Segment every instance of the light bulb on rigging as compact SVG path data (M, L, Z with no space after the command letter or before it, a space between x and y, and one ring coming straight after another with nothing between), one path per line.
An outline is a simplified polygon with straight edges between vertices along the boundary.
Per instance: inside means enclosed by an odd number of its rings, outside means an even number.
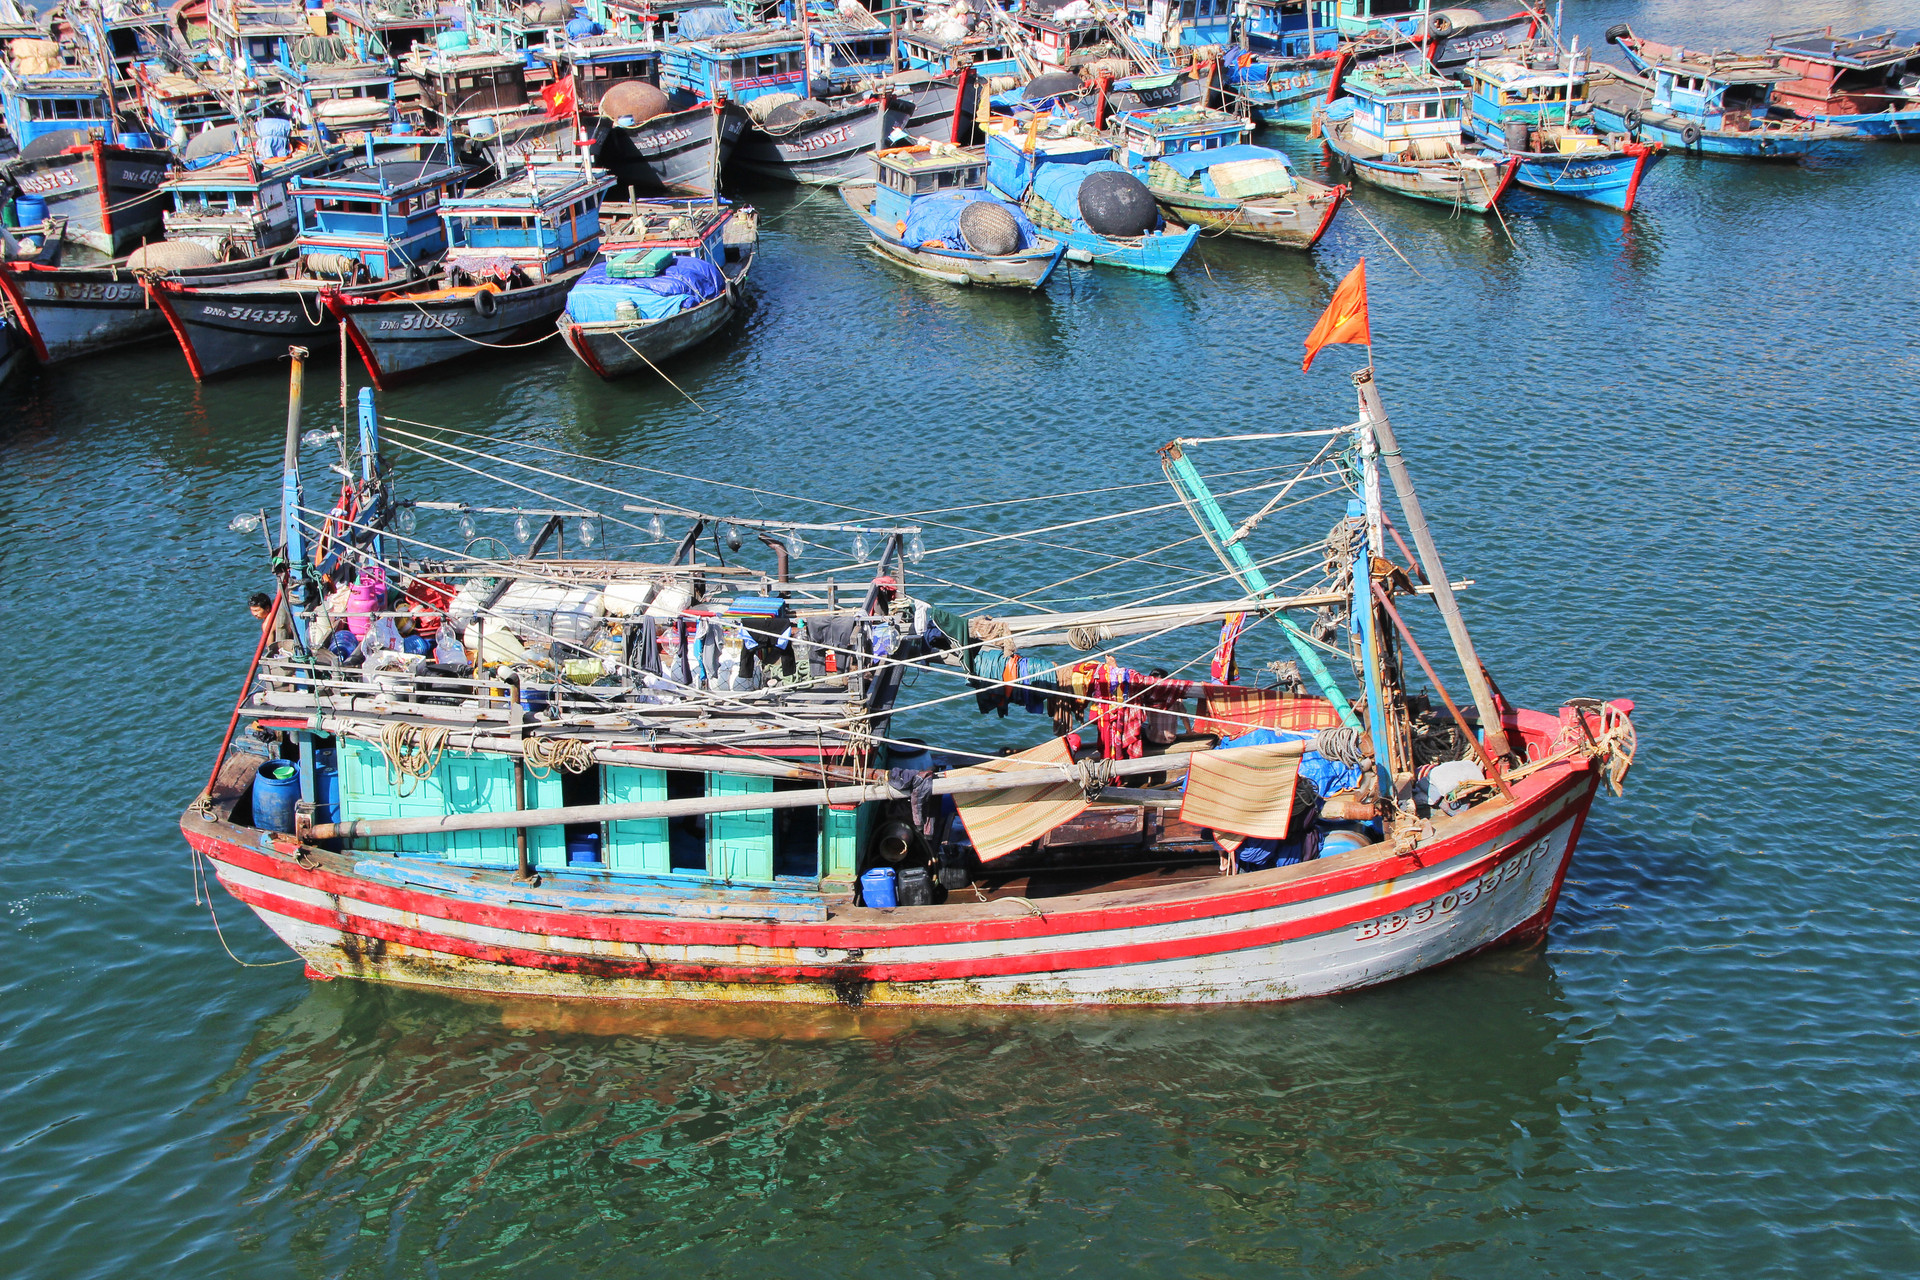
M469 540L473 539L477 533L477 524L471 514L462 513L459 519L458 526L462 537Z
M917 564L923 560L926 553L926 549L920 533L916 532L910 536L906 546L906 556L910 562Z
M530 542L532 537L532 527L530 519L524 514L516 517L514 524L514 535L517 542L524 545Z
M647 523L647 532L652 540L659 541L663 539L665 535L664 523L658 513L651 515Z
M869 558L870 546L867 537L864 533L856 533L853 542L853 557L858 562L864 562Z
M395 526L401 534L411 534L417 528L417 519L415 511L411 504L400 506L395 517Z
M799 559L804 555L805 542L801 537L798 530L789 530L786 535L785 542L790 559Z
M598 522L590 518L582 518L579 522L579 541L583 547L590 548L595 545L598 537Z

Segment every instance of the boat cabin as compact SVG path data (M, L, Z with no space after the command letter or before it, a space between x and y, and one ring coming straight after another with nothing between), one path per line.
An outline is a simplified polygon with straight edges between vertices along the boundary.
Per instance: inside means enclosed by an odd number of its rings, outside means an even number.
M1775 84L1772 101L1804 117L1844 116L1920 110L1920 32L1868 31L1838 37L1832 27L1773 36L1767 52L1777 57L1780 67L1798 77Z
M1716 53L1701 53L1642 44L1640 53L1654 84L1650 107L1695 123L1704 130L1741 129L1768 116L1774 86L1796 78L1792 72L1782 69L1773 57Z
M1236 42L1238 0L1127 0L1127 16L1135 38L1166 61L1177 48L1208 46L1223 47Z
M466 168L436 155L422 160L392 160L376 158L370 138L365 160L328 174L297 177L290 182L290 195L296 205L302 260L319 255L334 255L326 261L336 268L343 257L359 261L355 273L371 280L404 279L420 274L446 248L446 230L438 209L442 200L459 193L466 179ZM339 270L319 270L316 263L313 275L339 275Z
M442 128L486 117L520 114L528 109L527 66L523 58L491 49L466 49L454 51L415 52L407 63L419 85L421 106L429 121Z
M1462 136L1462 112L1468 91L1456 82L1424 70L1385 62L1370 65L1345 77L1342 87L1354 104L1351 128L1356 145L1386 155L1409 155L1416 159L1442 159L1460 151Z
M309 63L293 72L281 71L285 97L296 104L301 122L335 137L370 130L385 132L398 122L394 75L384 62L340 62L336 63Z
M761 29L668 44L661 49L660 87L690 99L744 103L773 93L807 95L806 47L798 30Z
M446 229L447 265L474 276L516 273L538 283L573 267L590 262L600 247L600 201L615 182L609 173L572 166L532 166L475 193L443 200L439 210Z
M1242 20L1248 48L1255 52L1291 57L1303 57L1336 49L1341 39L1336 23L1336 5L1333 0L1243 0L1244 16Z
M288 194L291 179L318 174L339 166L350 153L343 145L300 146L285 158L263 159L247 153L230 155L203 167L175 172L160 188L165 200L163 220L166 240L198 242L219 256L250 257L286 243L298 233L298 220Z
M593 114L606 94L614 85L625 82L638 82L660 86L660 51L657 45L632 42L598 44L569 43L535 47L532 55L549 67L555 80L572 75L579 109L584 117Z
M1042 72L1053 71L1077 72L1083 66L1104 57L1118 56L1120 52L1105 24L1096 17L1062 19L1049 14L1023 12L1015 16L1018 24L1028 37L1030 54L1040 65Z
M1171 107L1152 110L1117 113L1109 123L1110 130L1116 133L1127 158L1121 161L1131 167L1162 156L1205 151L1235 146L1248 141L1255 130L1252 123L1237 115L1208 107Z
M941 143L932 145L898 148L878 153L873 157L876 170L875 197L871 214L884 221L904 221L916 198L969 191L984 192L987 162L984 146L964 147Z
M355 38L358 45L369 52L399 59L418 49L431 49L439 33L451 29L454 9L404 0L371 0L367 3L341 4L329 10L341 34Z
M1514 120L1536 125L1568 125L1587 112L1587 89L1590 72L1585 53L1576 54L1570 67L1561 67L1559 58L1552 55L1537 59L1505 57L1473 60L1466 67L1471 93L1471 112L1477 120L1501 125Z
M263 74L274 68L293 66L293 45L314 33L304 7L257 3L253 0L209 0L208 15L211 42L223 50L232 66L249 74Z
M98 130L107 142L119 141L119 130L110 102L108 85L99 74L87 68L62 66L43 72L23 73L0 61L0 100L8 132L22 150L37 139L56 133Z
M261 83L248 75L198 69L192 77L165 69L157 62L140 63L134 70L143 112L157 133L177 148L196 135L211 128L237 123L232 105L236 104L249 116L257 115L262 101Z
M809 77L848 82L885 75L899 68L901 61L893 29L883 24L856 23L840 18L830 21L814 23L808 28Z

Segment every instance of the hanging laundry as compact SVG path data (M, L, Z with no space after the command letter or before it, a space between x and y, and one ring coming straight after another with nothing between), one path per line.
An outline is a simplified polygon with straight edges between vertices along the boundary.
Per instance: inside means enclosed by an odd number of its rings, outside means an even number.
M1243 612L1232 612L1224 618L1218 645L1210 667L1211 681L1220 684L1231 684L1237 679L1237 663L1235 655L1236 642L1246 625L1247 615Z

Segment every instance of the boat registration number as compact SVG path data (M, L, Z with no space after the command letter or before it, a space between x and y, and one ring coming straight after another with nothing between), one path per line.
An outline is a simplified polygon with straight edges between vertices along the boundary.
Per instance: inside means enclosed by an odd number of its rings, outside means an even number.
M399 317L380 320L376 327L380 330L410 330L458 327L464 325L467 317L457 312L440 317L422 313L414 313Z
M1609 172L1608 167L1595 165L1584 165L1580 166L1570 166L1563 170L1563 176L1575 178L1596 177L1606 176Z
M847 123L832 129L806 138L799 142L790 145L788 149L803 152L813 152L848 141L853 127Z
M265 324L291 324L295 316L291 310L241 306L227 307L207 306L203 312L208 316Z
M79 186L79 181L72 169L64 168L33 175L28 175L19 179L19 186L22 191L28 193L38 193L65 187Z
M691 129L677 128L665 132L647 137L645 146L638 148L644 154L652 154L688 140L693 136Z
M1419 925L1468 905L1521 873L1550 853L1550 839L1543 838L1529 848L1478 879L1440 897L1393 915L1359 924L1355 930L1355 940L1367 940L1394 935L1410 925Z
M62 301L130 301L138 297L140 292L139 286L132 282L115 283L96 283L56 285L55 296Z

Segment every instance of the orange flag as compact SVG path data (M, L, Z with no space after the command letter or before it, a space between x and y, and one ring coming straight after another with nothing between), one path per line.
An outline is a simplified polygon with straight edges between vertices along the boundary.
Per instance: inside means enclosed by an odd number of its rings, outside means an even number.
M1313 359L1322 347L1332 344L1371 344L1367 306L1365 261L1362 257L1358 264L1338 286L1325 312L1305 340L1306 354L1303 364L1303 372L1309 370Z

